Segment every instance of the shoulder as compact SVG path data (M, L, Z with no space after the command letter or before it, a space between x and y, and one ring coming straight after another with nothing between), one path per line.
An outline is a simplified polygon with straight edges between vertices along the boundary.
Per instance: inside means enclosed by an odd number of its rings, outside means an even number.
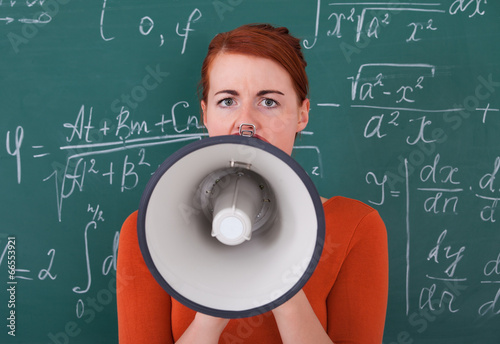
M311 284L314 288L319 285L328 290L332 290L334 284L343 285L338 279L344 280L351 273L362 276L363 265L376 259L385 262L387 261L387 236L385 226L376 210L363 202L340 196L331 198L323 203L325 219L325 239L321 258L315 273L315 282ZM381 271L385 271L385 263L379 263ZM338 277L343 269L343 277Z
M136 211L128 216L123 223L121 229L119 238L118 253L118 259L121 260L125 259L129 262L138 258L136 257L138 256L142 257L139 246L137 230L137 216L138 212Z
M372 237L377 236L384 241L386 237L386 230L385 225L377 210L362 202L354 199L338 196L329 199L323 204L327 233L334 235L340 235L349 240L356 236Z
M323 205L325 216L332 216L330 215L345 217L343 218L357 219L361 218L371 213L378 213L375 209L368 205L360 201L353 199L345 197L339 196L335 196L325 201Z
M136 227L138 214L138 213L137 209L136 211L132 212L125 220L123 224L123 227Z
M138 211L135 211L129 215L125 220L122 225L120 233L120 242L127 240L137 241L137 221Z

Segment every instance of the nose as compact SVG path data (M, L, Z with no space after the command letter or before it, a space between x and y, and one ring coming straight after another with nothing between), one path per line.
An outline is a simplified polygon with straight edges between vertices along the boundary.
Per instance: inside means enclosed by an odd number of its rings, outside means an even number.
M251 105L247 105L240 108L240 112L235 121L234 125L233 132L239 134L243 136L248 136L250 137L254 135L258 129L257 117L255 108L254 110Z

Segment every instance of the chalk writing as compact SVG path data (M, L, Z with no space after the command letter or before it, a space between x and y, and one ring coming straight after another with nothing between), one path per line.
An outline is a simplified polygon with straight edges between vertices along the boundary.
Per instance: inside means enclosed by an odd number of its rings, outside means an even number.
M190 31L194 31L194 29L191 29L191 24L197 22L202 16L200 10L196 8L193 11L190 15L187 21L186 27L183 29L184 33L180 33L179 30L179 23L177 23L176 28L176 32L178 36L183 37L184 37L183 44L181 52L181 54L184 54L189 34Z
M4 49L1 77L6 77L1 95L0 166L5 192L5 229L16 236L16 263L13 280L20 285L16 308L33 310L58 320L51 329L42 325L49 342L92 341L91 335L114 321L116 291L134 276L116 276L120 223L137 207L144 185L164 159L186 143L207 137L195 93L205 45L217 32L234 27L255 12L277 23L290 23L291 32L301 38L311 82L311 108L308 130L297 135L293 155L318 185L322 196L346 195L364 201L379 211L388 229L391 284L386 343L410 343L441 334L444 343L454 329L477 330L470 342L492 343L492 337L484 339L500 315L500 253L498 249L500 194L500 157L497 131L500 124L498 65L496 2L483 0L417 1L298 1L290 10L280 2L266 2L264 7L240 0L121 3L107 0L84 5L66 0L1 0L0 28L10 49ZM7 271L8 257L5 236L0 232L0 267ZM39 300L54 300L53 292L60 300L51 307L38 307ZM111 342L115 333L102 338ZM312 128L321 128L318 137ZM389 337L398 332L395 342Z
M446 4L429 2L412 3L407 2L332 2L327 5L332 9L327 18L326 36L339 39L345 36L346 32L350 33L354 29L354 40L357 44L362 40L379 39L383 28L392 26L408 28L406 42L418 42L424 38L423 31L433 32L438 30L435 18L446 15L456 15L460 13L467 13L469 18L485 15L486 0L474 0L466 2L465 0L457 0L446 9ZM317 0L314 41L310 43L306 39L303 44L305 48L310 49L316 44L319 36L321 1ZM421 21L414 21L407 18L422 17Z
M8 16L0 18L0 25L3 21L5 24L9 24L15 22L31 24L47 24L52 20L52 16L48 14L47 5L45 4L45 0L35 0L31 1L27 0L25 1L8 1L4 7L11 8L25 7L30 8L34 7L37 8L39 7L45 10L44 12L38 12L34 14L32 18L24 17L16 18ZM3 6L3 1L0 1L0 6Z
M482 221L492 222L492 223L496 221L495 212L498 207L498 203L500 200L500 193L499 182L495 182L498 173L500 169L500 157L496 157L493 166L492 171L483 175L479 181L479 188L483 191L487 192L487 194L475 194L480 199L488 202L489 204L483 207L480 214Z
M180 51L181 56L185 53L190 32L194 31L196 30L191 27L202 18L202 12L196 7L189 15L184 28L180 28L180 24L178 21L175 28L175 35L182 38L182 47ZM149 36L153 31L155 27L155 20L149 15L145 15L140 18L137 27L141 36ZM105 34L106 19L108 15L107 4L107 0L103 0L100 17L100 35L103 40L107 42L114 40L117 36L115 35L110 36ZM161 47L165 45L165 33L159 33L159 42L158 46Z
M22 176L21 167L21 159L20 150L24 137L24 130L22 126L18 126L16 130L14 144L12 149L11 142L10 131L7 131L6 138L6 149L8 154L16 158L17 174L17 183L20 184L21 182L21 174Z

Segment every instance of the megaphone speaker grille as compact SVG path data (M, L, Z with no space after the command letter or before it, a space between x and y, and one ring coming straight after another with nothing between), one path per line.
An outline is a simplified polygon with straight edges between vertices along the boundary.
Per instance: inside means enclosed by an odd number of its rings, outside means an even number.
M172 297L193 310L214 316L228 318L239 318L257 315L271 310L287 301L305 285L316 267L322 251L325 235L325 224L322 204L313 182L299 164L283 151L259 139L237 136L219 136L201 140L187 145L167 158L154 174L146 186L139 208L138 223L139 244L146 264L157 281ZM214 211L223 213L224 217L220 230L230 240L241 236L246 225L252 227L249 236L235 243L227 243L214 237L213 224ZM244 178L238 187L237 178ZM243 212L241 220L237 212Z

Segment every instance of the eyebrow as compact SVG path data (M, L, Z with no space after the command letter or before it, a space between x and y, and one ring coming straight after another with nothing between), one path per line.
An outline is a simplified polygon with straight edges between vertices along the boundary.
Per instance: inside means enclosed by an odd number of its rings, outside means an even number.
M262 90L257 93L257 96L262 96L268 94L276 94L283 95L284 97L284 93L280 92L282 91L274 90Z
M222 94L225 93L236 96L238 95L238 92L234 90L223 90L216 92L214 95Z
M257 93L257 96L263 96L269 94L277 94L285 96L283 95L285 94L280 91L276 90L262 90ZM229 94L235 96L239 95L240 94L236 91L227 89L229 90L222 90L215 93L214 95L223 94Z

